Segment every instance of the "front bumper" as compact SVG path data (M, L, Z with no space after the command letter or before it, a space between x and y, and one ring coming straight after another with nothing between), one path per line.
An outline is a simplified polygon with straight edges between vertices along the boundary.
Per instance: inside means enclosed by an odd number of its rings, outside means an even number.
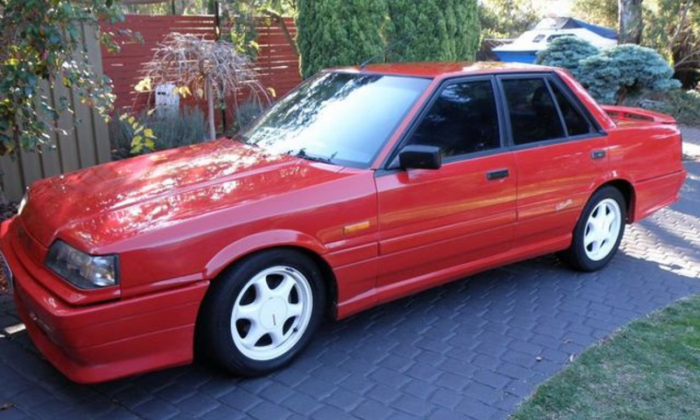
M26 253L24 248L12 235L13 221L19 223L15 218L0 225L0 247L14 276L14 296L18 312L33 342L50 363L70 379L79 383L94 383L107 381L156 370L190 363L193 358L194 327L199 307L209 284L205 280L175 289L135 298L83 306L70 305L34 278L44 267L38 267Z

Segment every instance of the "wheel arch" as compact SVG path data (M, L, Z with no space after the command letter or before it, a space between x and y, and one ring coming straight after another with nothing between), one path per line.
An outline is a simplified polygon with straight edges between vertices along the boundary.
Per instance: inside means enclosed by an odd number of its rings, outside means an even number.
M596 188L596 190L592 192L591 196L604 187L609 186L616 188L624 197L626 205L627 223L632 223L635 219L636 193L634 186L629 180L622 178L616 178L608 180Z
M211 259L205 268L205 278L214 281L227 269L246 258L259 253L275 249L287 249L299 252L310 258L320 270L326 285L326 296L328 304L326 309L327 315L334 318L337 312L338 288L336 277L331 265L323 256L326 250L324 246L312 237L299 232L291 231L270 231L244 238L225 247Z

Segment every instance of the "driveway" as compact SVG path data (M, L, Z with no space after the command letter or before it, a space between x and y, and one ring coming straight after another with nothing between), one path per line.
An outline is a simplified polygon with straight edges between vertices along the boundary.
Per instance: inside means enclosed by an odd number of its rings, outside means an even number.
M536 386L564 367L585 349L621 326L688 295L700 293L700 162L688 160L685 165L690 174L679 203L628 229L620 252L605 271L589 274L574 273L550 256L485 272L323 327L310 347L290 368L262 379L232 378L203 365L180 368L97 386L78 386L67 381L40 357L19 324L11 299L0 296L0 419L29 418L151 419L192 418L217 419L253 418L258 419L421 419L505 419ZM700 150L700 131L687 130L686 139L693 150Z

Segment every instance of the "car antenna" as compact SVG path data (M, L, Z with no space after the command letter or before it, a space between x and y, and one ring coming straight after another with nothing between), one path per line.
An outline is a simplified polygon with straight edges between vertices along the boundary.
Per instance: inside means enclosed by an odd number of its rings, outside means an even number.
M359 69L361 70L365 70L367 65L375 61L380 57L388 53L401 44L413 37L412 35L408 35L396 41L385 47L383 52L380 54L376 54L360 64Z

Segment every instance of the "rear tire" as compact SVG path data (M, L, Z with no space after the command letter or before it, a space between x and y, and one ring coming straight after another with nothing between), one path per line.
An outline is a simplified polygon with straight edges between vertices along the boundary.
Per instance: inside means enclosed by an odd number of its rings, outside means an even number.
M309 342L311 337L321 322L325 307L325 286L320 270L312 259L297 250L277 249L258 253L246 258L226 271L212 283L203 303L202 312L198 322L198 344L202 354L231 373L244 376L257 376L269 373L290 363Z
M626 202L621 192L612 186L605 186L594 193L585 207L573 233L572 243L569 249L560 253L561 259L574 269L585 272L590 272L599 270L606 266L614 256L618 249L624 234L626 218Z

